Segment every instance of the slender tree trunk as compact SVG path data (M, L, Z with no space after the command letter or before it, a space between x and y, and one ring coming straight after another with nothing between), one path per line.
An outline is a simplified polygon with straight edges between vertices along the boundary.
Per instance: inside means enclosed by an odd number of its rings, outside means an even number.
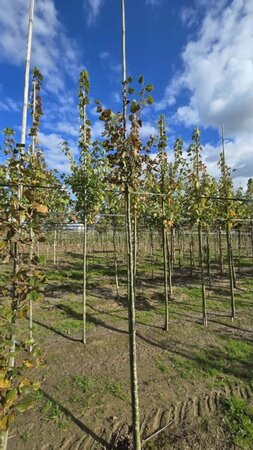
M86 344L86 306L87 286L87 219L85 215L85 217L83 227L84 227L83 234L83 337L82 342L83 340L83 344Z
M240 275L241 271L241 229L239 226L238 231L238 272Z
M154 244L153 235L153 231L151 228L150 235L150 242L151 246L150 244L151 254L151 272L152 280L154 280Z
M168 266L167 239L167 231L163 223L162 225L162 238L163 258L163 266L164 286L164 298L165 316L164 331L168 331L169 328L168 323ZM164 208L164 199L162 196L162 205L163 217L165 217Z
M195 266L195 248L194 241L193 232L191 229L190 242L190 256L191 272L191 279L193 276L193 269Z
M113 243L114 257L115 275L115 281L116 291L117 299L119 299L120 293L119 295L119 290L118 273L118 265L117 256L116 239L116 229L114 225L113 230Z
M173 268L175 264L175 229L173 228L171 228L171 267L173 271Z
M139 411L138 386L137 367L136 340L135 300L134 277L134 268L132 234L131 211L131 202L129 189L129 185L126 185L125 199L126 203L126 225L127 245L128 289L128 315L129 337L129 347L130 369L132 418L133 436L133 450L141 450L140 424ZM123 104L124 129L126 130L127 112L127 88L126 65L126 43L125 10L125 0L121 0L122 12L122 80L123 90L122 94Z
M229 274L230 293L231 307L231 320L234 321L235 317L235 304L234 295L233 276L233 271L231 253L231 248L230 235L229 224L227 220L226 229L227 251L228 264Z
M137 225L137 214L135 209L134 214L134 219L133 236L133 240L134 258L134 283L136 289L136 284L137 266L137 260L138 242Z
M56 267L57 261L56 253L57 243L57 231L55 228L54 233L53 248L53 263Z
M0 450L7 450L8 436L8 430L6 431L4 431L0 433Z
M128 258L128 312L129 334L129 344L130 366L131 393L132 415L134 450L141 450L140 425L139 410L138 389L137 366L136 341L136 330L135 307L134 271L134 261L132 236L131 209L130 194L127 186L126 199L127 225L127 236Z
M219 250L219 261L220 273L222 276L223 272L223 253L222 242L222 238L221 227L218 227L218 234Z
M237 286L236 275L235 271L234 256L233 250L232 237L230 232L230 245L231 259L232 269L233 283L233 287L236 288Z
M207 324L207 312L206 303L205 284L204 269L203 250L203 241L202 230L202 226L201 222L199 222L198 226L198 230L199 250L199 257L201 276L202 298L202 308L203 324L206 328Z
M177 234L178 246L178 266L180 270L181 268L182 263L181 256L181 229L179 225Z
M172 260L170 252L171 248L171 246L169 240L169 236L167 232L166 231L166 236L167 252L168 270L168 296L171 301L171 299L173 294L172 279L172 269L171 264Z
M207 229L206 232L206 237L207 255L207 268L208 274L209 288L210 290L212 286L211 279L211 266L210 249L210 238L209 229Z

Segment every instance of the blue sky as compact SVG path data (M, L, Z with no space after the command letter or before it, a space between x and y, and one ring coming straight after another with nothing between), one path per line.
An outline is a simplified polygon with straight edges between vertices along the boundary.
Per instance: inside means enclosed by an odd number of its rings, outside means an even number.
M218 175L217 161L220 149L219 127L225 123L227 157L229 164L238 170L234 173L236 185L244 185L247 178L253 174L253 0L126 0L127 42L127 73L136 79L143 73L146 82L154 84L155 103L145 114L142 134L144 138L154 132L158 116L162 113L167 116L169 143L172 147L175 137L182 137L188 145L192 129L197 125L201 127L205 158L211 174ZM35 0L35 15L32 54L32 65L38 65L45 77L43 89L44 116L42 120L40 141L46 153L49 166L68 171L68 165L57 144L64 140L68 140L75 154L78 150L76 144L78 133L77 92L78 74L83 67L89 71L91 79L91 97L100 99L104 105L120 111L121 69L121 0ZM25 52L27 32L29 0L0 0L0 130L9 125L15 129L19 141L21 118ZM93 102L88 112L93 124L93 136L98 137L103 127L95 114Z

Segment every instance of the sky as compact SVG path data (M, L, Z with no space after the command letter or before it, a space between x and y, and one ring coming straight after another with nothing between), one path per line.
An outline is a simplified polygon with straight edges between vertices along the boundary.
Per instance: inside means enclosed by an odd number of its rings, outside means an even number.
M142 135L144 139L156 132L156 124L160 114L165 114L168 130L169 153L173 147L174 140L178 137L184 138L186 148L190 143L192 131L196 125L201 129L205 160L212 175L218 176L219 170L217 164L221 147L220 130L223 123L225 129L227 162L231 166L236 187L245 186L247 179L253 175L253 0L126 0L126 14L127 74L136 80L143 74L146 83L154 85L154 104L144 111ZM121 111L121 0L35 0L35 13L31 67L38 66L44 75L42 94L44 114L42 119L39 140L45 152L49 167L67 172L70 168L58 144L67 139L74 154L78 155L77 141L79 128L77 91L79 73L83 68L89 71L91 82L91 102L88 113L91 120L93 138L99 138L103 127L96 113L94 99L99 99L103 105L116 111ZM16 140L20 141L26 43L27 39L29 0L0 0L0 130L11 126L16 132ZM32 124L29 116L28 127Z

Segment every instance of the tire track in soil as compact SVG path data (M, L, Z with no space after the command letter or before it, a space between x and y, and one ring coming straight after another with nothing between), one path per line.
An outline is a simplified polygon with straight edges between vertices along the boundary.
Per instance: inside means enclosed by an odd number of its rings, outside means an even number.
M186 421L190 421L194 418L200 418L207 415L213 414L220 408L222 399L234 396L247 400L253 396L253 386L247 385L239 385L227 384L225 387L218 390L214 390L208 395L207 393L204 397L196 396L189 398L185 401L180 402L173 404L165 411L159 408L154 411L143 421L141 429L142 435L145 437L152 434L172 421L171 427L175 428L181 425Z
M249 385L234 385L230 383L218 390L213 390L209 395L189 397L188 399L171 404L168 409L158 408L154 410L145 418L141 421L141 434L144 439L167 424L172 421L171 427L175 428L187 421L191 421L195 418L200 418L207 415L214 414L220 407L222 399L232 396L236 396L246 400L253 397L253 386ZM53 447L53 450L96 450L105 448L97 442L89 435L81 436L73 435L72 437L64 438L59 447ZM119 421L112 425L111 429L104 429L97 434L109 443L113 434L118 436L128 434L129 426ZM44 450L47 450L46 445Z

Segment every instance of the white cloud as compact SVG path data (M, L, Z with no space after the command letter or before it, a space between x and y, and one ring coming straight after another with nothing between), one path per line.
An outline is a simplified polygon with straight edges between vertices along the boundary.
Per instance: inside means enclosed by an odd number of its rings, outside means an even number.
M114 91L112 94L112 98L115 103L120 103L121 105L122 101L122 93L118 92L119 91Z
M9 112L16 112L20 110L21 106L16 102L11 99L12 98L7 97L2 100L0 100L0 111Z
M108 51L102 51L101 53L100 51L99 57L101 61L105 68L110 70L110 71L115 73L118 74L121 72L122 66L120 63L116 63L111 55Z
M58 18L54 0L37 0L35 3L35 12L33 33L32 56L32 65L38 65L46 79L45 88L52 93L59 94L64 91L65 85L65 78L69 73L74 77L78 73L79 67L78 60L79 58L77 46L74 40L70 39ZM5 61L9 64L20 66L24 66L28 24L28 12L30 2L21 0L0 0L0 63Z
M180 18L183 24L189 27L193 25L195 23L196 19L196 9L192 7L185 7L181 9L180 14Z
M94 23L100 12L101 8L103 4L103 0L84 0L84 6L88 13L87 20L88 24L90 24Z
M61 149L61 143L65 140L63 136L59 134L54 133L48 134L43 133L39 133L39 141L42 146L46 156L46 160L48 164L49 168L56 169L62 172L69 173L70 171L70 165L68 160ZM74 155L78 154L78 150L75 141L70 140L68 143L71 150Z
M91 132L92 138L93 140L100 139L101 139L101 135L104 130L104 123L102 121L98 120L97 121L96 120L92 126Z
M176 97L181 88L187 88L191 94L189 104L178 108L178 117L187 125L194 125L197 116L204 126L218 127L224 122L229 135L233 136L243 131L253 130L253 4L252 0L233 0L229 6L225 7L219 15L212 8L208 10L196 39L189 41L184 50L182 56L185 71L175 77L167 88L163 99L160 103L163 108L172 103L174 91Z
M46 128L50 130L50 129L65 135L70 136L77 138L78 136L79 131L78 128L78 124L76 127L70 123L68 122L58 122L54 124L48 123Z
M248 178L252 177L253 171L253 157L252 159L253 149L252 140L249 140L247 135L233 139L225 139L225 147L226 161L229 166L234 170L232 173L236 186L245 185ZM220 142L217 146L213 146L208 144L203 147L203 153L204 159L208 167L208 169L213 176L218 177L220 173L217 163L221 150L221 145Z
M146 139L150 137L150 135L155 136L157 134L157 130L155 126L150 122L144 122L140 130L140 136L142 139Z

